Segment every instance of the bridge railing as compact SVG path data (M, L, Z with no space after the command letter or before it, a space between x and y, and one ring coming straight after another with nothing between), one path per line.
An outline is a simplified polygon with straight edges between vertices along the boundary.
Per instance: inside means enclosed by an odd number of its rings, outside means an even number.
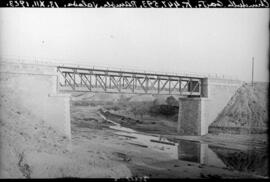
M180 71L176 73L172 72L165 72L158 70L155 71L151 70L143 70L138 68L120 67L113 67L101 66L97 65L89 66L89 64L81 63L73 64L75 63L70 63L66 62L67 60L45 58L25 57L8 57L0 56L0 61L3 62L11 62L25 64L38 64L50 66L63 66L72 67L85 68L106 69L111 69L120 71L124 70L132 72L151 73L158 74L156 73L175 75L180 76L197 77L218 79L235 80L239 80L236 76L220 74L216 73L201 73L186 71ZM69 60L75 62L77 61L71 60Z

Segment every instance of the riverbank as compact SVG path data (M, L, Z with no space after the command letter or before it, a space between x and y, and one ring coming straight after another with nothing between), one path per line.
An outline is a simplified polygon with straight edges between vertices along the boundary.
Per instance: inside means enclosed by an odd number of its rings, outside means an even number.
M224 134L209 134L202 136L180 136L177 133L175 128L171 129L167 126L165 126L159 123L152 122L152 123L145 121L141 121L130 118L131 117L122 116L118 114L111 113L110 111L103 111L101 108L100 112L109 119L113 120L121 125L141 132L159 135L165 136L173 140L182 139L195 141L199 141L208 143L217 144L230 147L242 147L246 146L253 147L267 147L268 142L267 141L268 137L267 134L244 134L240 135Z
M216 139L209 136L197 137L184 136L168 135L156 135L160 138L166 138L170 141L178 142L180 148L177 149L177 157L172 160L169 160L169 162L152 162L145 170L141 171L142 166L128 166L133 169L133 174L143 175L147 171L151 171L151 175L159 177L165 177L169 175L171 177L179 177L177 173L181 168L182 171L181 177L187 178L191 177L189 175L196 176L195 178L205 178L209 177L214 178L229 178L234 176L235 174L230 176L226 172L230 171L230 173L235 170L241 171L245 171L257 177L264 176L268 174L267 167L267 163L265 160L265 154L267 153L265 143L260 146L257 145L255 146L250 143L247 144L248 139L236 140L239 143L229 143L229 139L231 142L233 137L227 138L227 142L222 142L222 136ZM193 160L197 158L195 161L189 160L189 165L182 160L178 160L184 155L192 156ZM217 163L212 161L216 161L220 160L213 152L221 155L222 163L225 163L226 165L219 167L215 166ZM202 161L198 158L207 157L202 153L207 153L211 159L206 159L206 161ZM248 162L246 163L247 168L243 167L242 161L237 161L237 159L244 159ZM161 167L165 166L164 171L156 170L155 167ZM256 172L252 171L254 167L263 168ZM196 169L204 168L202 169L198 177L198 171L196 172ZM230 157L234 158L235 163L228 162L231 160ZM258 162L257 167L252 164L254 161ZM192 175L188 172L192 167L193 168ZM137 132L143 135L147 135L147 133L143 132ZM149 146L149 142L142 146ZM131 134L126 134L132 138ZM185 171L189 176L185 176ZM108 113L107 111L107 116L111 116ZM184 141L192 141L190 143ZM165 144L168 142L160 142ZM181 153L181 151L184 150L184 153ZM192 146L190 147L186 148L186 146ZM140 143L146 143L143 141ZM180 166L180 169L176 168ZM183 159L186 160L185 156ZM255 141L252 140L248 142ZM155 134L151 134L154 136Z
M159 117L155 120L147 115L143 117L134 117L132 113L128 110L129 106L124 107L126 102L113 101L119 98L111 97L113 103L107 103L108 98L94 96L87 98L83 95L79 97L74 97L71 108L72 124L72 129L76 128L83 131L86 128L90 128L103 131L100 136L110 132L110 137L106 137L106 141L101 140L95 142L110 142L109 146L114 143L109 138L115 138L118 143L118 155L122 156L123 164L130 170L131 176L147 176L153 178L163 177L164 178L260 178L267 175L267 167L266 165L268 158L263 151L259 153L254 152L255 147L265 148L266 143L261 142L260 136L247 139L244 135L241 140L238 138L233 139L219 135L208 135L201 137L183 136L179 136L176 131L176 122L172 120L166 122L166 118ZM248 162L244 165L243 161L238 161L237 158L243 159ZM166 145L166 142L172 142L176 145ZM186 141L193 141L190 143L182 142L183 138ZM165 145L156 142L164 141ZM260 146L256 144L259 141ZM242 167L247 165L248 168ZM118 102L122 104L117 105Z
M160 135L164 134L168 134L168 133L172 134L177 135L176 124L176 122L174 123L166 121L167 120L161 121L156 121L153 119L136 119L128 116L117 114L108 110L100 109L99 112L105 116L107 118L114 121L124 127L130 128L135 130L137 131L154 134Z
M84 178L127 178L131 177L162 178L237 178L263 178L268 167L265 164L269 158L263 153L254 153L254 151L236 150L230 150L219 147L215 147L201 142L195 142L187 143L186 140L177 140L176 135L162 134L152 134L141 131L130 132L133 125L130 125L129 131L119 131L113 123L107 121L100 114L100 109L104 109L103 106L95 105L81 105L71 104L71 129L72 133L70 141L51 127L44 124L42 120L34 116L28 108L18 105L16 99L8 95L11 92L6 92L0 96L0 135L1 154L0 167L0 178L65 178L69 177ZM177 141L169 138L173 135Z

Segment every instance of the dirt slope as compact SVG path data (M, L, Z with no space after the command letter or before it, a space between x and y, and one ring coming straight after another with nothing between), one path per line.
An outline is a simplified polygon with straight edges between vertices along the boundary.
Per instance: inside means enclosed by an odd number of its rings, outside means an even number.
M209 130L210 133L220 133L218 132L227 133L237 133L235 134L244 133L263 133L266 131L268 122L267 104L268 90L268 83L255 83L253 87L249 84L245 84L237 90L237 91L223 110L212 124L210 125Z
M0 101L1 104L0 109L0 132L1 138L0 143L1 155L0 166L1 168L0 177L9 178L22 178L24 177L29 178L36 172L31 164L29 156L30 153L34 153L39 154L46 153L50 156L57 155L65 151L65 147L67 143L67 138L58 134L52 127L48 126L41 120L32 115L30 111L25 108L20 107L11 97L7 97L2 94ZM48 168L42 172L52 170ZM37 166L41 167L42 163ZM38 155L32 155L32 157ZM46 158L49 159L50 157Z
M72 143L70 143L66 137L62 135L53 128L47 125L42 119L35 116L33 112L27 108L19 101L14 96L14 91L1 86L0 91L0 178L50 178L73 177L111 177L116 178L130 176L131 174L129 170L126 166L115 160L108 159L112 152L119 146L115 145L118 141L115 142L104 140L106 136L103 131L86 131L87 134L95 139L87 140L82 136L82 132L72 133ZM101 157L104 152L105 156Z

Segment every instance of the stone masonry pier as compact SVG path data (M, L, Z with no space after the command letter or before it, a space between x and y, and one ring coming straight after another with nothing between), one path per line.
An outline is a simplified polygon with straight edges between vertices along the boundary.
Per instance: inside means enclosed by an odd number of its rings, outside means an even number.
M234 80L206 78L204 81L205 88L203 97L197 98L187 98L189 97L179 99L179 109L178 122L178 126L177 130L180 135L190 135L199 136L207 134L209 125L213 122L235 93L238 88L242 85L242 82L238 80Z

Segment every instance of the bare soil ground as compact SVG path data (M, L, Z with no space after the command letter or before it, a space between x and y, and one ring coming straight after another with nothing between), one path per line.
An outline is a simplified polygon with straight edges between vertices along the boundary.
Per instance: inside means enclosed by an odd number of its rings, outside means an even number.
M269 83L254 83L254 85L249 84L245 84L237 90L237 91L226 106L213 123L209 126L209 132L214 134L219 133L244 134L255 134L266 133L268 126L268 94L268 87Z
M119 142L107 141L109 135L102 130L85 126L80 129L79 135L76 129L73 130L72 140L70 141L40 119L36 117L28 109L23 107L17 100L12 97L12 91L6 91L1 93L0 100L0 140L0 178L50 178L73 177L88 177L101 178L105 177L118 178L131 176L130 170L118 160L107 160L107 156L113 157L112 152L118 151ZM96 123L90 122L93 127Z
M23 107L13 98L11 91L4 91L0 97L0 148L1 152L0 165L0 178L54 178L69 177L92 178L123 178L135 176L140 177L161 178L258 178L262 177L246 173L242 173L225 168L219 168L212 166L207 166L192 162L176 160L166 153L130 144L127 137L115 135L115 131L109 128L110 124L98 115L99 108L107 109L114 107L118 104L115 100L120 101L118 96L106 98L112 103L107 103L103 101L104 95L92 102L91 100L94 96L89 95L88 102L84 95L73 97L71 109L72 139L70 141L56 131L51 127L46 125L41 119L35 117L31 111ZM145 122L147 113L140 117L141 111L135 115L125 103L122 98L120 107L115 114L126 111L131 113L126 117L134 116L134 121L143 121L143 128L157 126L157 132L174 126L174 114L167 116L161 115L157 116L156 123L151 123L152 121ZM213 140L210 135L208 137L193 140ZM163 134L172 134L170 129ZM137 122L136 130L141 123ZM167 124L162 125L161 122L165 123L167 117ZM149 102L153 102L151 97ZM139 97L134 100L138 101ZM219 138L221 143L222 137Z

